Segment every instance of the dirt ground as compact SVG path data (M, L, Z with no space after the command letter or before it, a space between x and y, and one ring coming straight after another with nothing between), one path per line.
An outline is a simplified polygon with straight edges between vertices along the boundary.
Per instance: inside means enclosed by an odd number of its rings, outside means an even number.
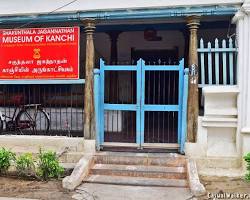
M250 200L250 183L248 183L242 179L238 178L232 178L222 177L218 178L214 177L200 177L200 180L201 182L205 187L208 193L216 194L221 193L235 193L248 194ZM209 199L207 194L206 196L199 198L202 199Z
M72 192L67 191L62 188L62 182L61 180L44 182L33 180L27 180L19 179L15 177L12 178L0 177L0 197L14 197L27 198L31 198L45 200L70 200L73 194Z
M72 199L73 192L70 192L63 189L62 186L61 180L55 181L42 182L34 180L25 180L16 178L12 178L0 177L0 197L18 197L39 199L46 200L68 200ZM245 193L250 195L250 184L241 179L219 178L201 177L201 181L204 185L206 187L207 191L214 194L219 193L227 192L234 193ZM204 196L200 198L200 200L209 199L207 195Z

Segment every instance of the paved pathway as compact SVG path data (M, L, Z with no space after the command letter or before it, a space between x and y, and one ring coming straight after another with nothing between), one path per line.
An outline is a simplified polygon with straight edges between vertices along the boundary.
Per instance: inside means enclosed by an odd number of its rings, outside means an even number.
M39 199L35 199L21 198L14 198L4 197L0 197L0 200L37 200Z
M193 199L188 188L163 187L151 187L133 186L115 185L101 184L85 183L76 188L74 196L73 194L73 199L78 200L155 200L182 200Z

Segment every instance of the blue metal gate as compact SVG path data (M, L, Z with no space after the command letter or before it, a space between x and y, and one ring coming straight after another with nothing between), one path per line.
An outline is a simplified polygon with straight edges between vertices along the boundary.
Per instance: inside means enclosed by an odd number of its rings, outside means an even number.
M104 61L100 59L100 69L94 69L94 76L95 109L96 115L96 143L97 149L103 146L112 144L115 146L133 146L139 148L176 148L183 153L186 135L186 131L188 79L188 69L184 71L184 60L182 59L178 65L146 65L141 58L136 65L105 65ZM107 82L107 78L110 77L110 73L119 73L120 80L116 80L116 82ZM106 98L107 93L113 93L110 88L114 87L116 91L116 101Z

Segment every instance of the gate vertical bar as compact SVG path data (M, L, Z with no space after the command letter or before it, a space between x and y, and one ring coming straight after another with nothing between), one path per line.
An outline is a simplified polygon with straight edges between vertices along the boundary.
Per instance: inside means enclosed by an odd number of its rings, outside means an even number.
M182 120L181 124L182 124L181 138L180 149L180 153L184 153L184 147L186 139L187 131L187 109L188 93L188 76L189 70L190 69L186 68L184 74L183 94L182 111Z
M140 107L141 107L140 113L141 117L140 122L141 127L140 129L141 133L140 131L141 137L140 137L141 139L141 147L144 143L144 138L145 126L144 128L145 122L144 123L145 117L145 111L144 107L145 103L145 61L141 59L140 58L141 74L140 72L141 80L141 89L140 89L141 96L140 105L141 103Z
M101 117L100 112L100 80L100 70L98 69L94 69L94 100L95 114L96 130L96 135L95 133L96 139L96 150L100 150L100 118Z
M181 131L182 125L181 127L182 117L182 102L183 98L182 100L183 94L183 84L184 68L184 59L182 59L179 63L179 87L178 104L179 104L178 107L178 144L182 143L181 142Z
M137 61L137 65L136 76L137 77L136 86L137 90L136 88L136 141L137 145L141 145L142 138L141 137L142 134L140 133L142 132L141 127L141 96L142 98L141 89L142 82L141 71L141 59Z
M100 144L101 146L104 142L104 96L105 80L104 68L105 66L104 62L101 58L100 61L100 127L99 125L100 129Z

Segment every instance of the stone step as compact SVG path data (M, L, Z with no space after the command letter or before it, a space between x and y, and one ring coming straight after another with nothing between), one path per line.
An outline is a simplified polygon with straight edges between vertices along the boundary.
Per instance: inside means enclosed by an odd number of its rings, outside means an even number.
M90 169L90 174L100 175L121 176L141 177L156 178L177 179L186 179L187 176L185 167L167 167L148 165L147 166L141 165L126 165L106 164L95 164L91 170Z
M100 164L107 164L128 165L155 165L159 166L178 167L183 167L186 165L186 161L185 156L179 155L180 154L167 153L169 154L163 153L139 153L109 152L103 152L95 155L95 163Z
M99 175L91 175L85 179L84 182L89 183L109 184L120 185L124 185L143 186L147 186L166 187L188 187L188 184L186 180L180 179L163 179L155 178L135 177L115 176Z

